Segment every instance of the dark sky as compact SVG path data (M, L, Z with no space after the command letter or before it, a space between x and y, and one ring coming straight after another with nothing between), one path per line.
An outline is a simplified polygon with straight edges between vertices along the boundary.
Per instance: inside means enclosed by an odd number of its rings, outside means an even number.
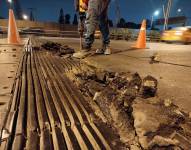
M73 17L74 11L73 4L73 0L20 0L21 6L24 12L29 13L29 11L27 8L33 7L37 9L35 15L38 20L47 21L57 21L58 19L59 12L60 8L64 8L64 13L70 13ZM128 21L141 22L143 18L147 18L150 19L152 14L156 9L160 9L161 12L159 17L162 17L162 5L168 0L119 0L120 5L121 15L124 18ZM182 9L182 13L184 13L187 17L191 17L191 12L190 14L191 8L191 0L173 0L174 2L173 7L173 11L171 12L171 16L177 16L177 9L180 8ZM6 0L0 0L0 16L8 17L7 16L7 7ZM115 5L114 0L112 0L111 4L110 5L109 17L114 20L115 18Z

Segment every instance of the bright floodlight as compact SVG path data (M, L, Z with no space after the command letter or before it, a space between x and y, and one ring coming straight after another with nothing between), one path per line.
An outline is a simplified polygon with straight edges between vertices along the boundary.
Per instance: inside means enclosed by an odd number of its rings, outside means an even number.
M160 14L159 10L157 10L154 12L154 16L158 16Z
M180 13L182 10L179 8L177 11Z
M12 0L8 0L9 3L12 3Z
M28 16L25 14L23 14L23 19L26 20L28 19Z

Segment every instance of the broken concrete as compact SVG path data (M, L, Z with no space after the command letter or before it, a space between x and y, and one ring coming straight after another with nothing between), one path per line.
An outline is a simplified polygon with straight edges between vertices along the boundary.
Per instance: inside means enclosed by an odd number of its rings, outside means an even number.
M157 92L158 81L154 78L152 76L148 76L142 79L138 73L133 74L129 73L120 73L110 72L100 69L93 68L82 64L80 68L69 75L73 80L79 87L84 95L92 98L92 99L99 108L102 113L102 118L106 119L105 121L117 130L120 136L121 141L125 143L128 148L133 150L140 149L190 149L191 143L188 141L191 141L191 126L188 113L187 115L180 110L174 105L170 99L166 99L162 100L156 96Z
M143 98L155 97L154 96L156 95L157 91L158 81L154 78L152 76L148 76L143 79L143 80L141 92Z
M170 107L166 107L162 101L161 99L155 98L148 99L146 100L141 98L137 98L133 103L132 108L133 106L133 111L134 125L138 138L139 136L139 141L141 145L144 149L151 149L156 146L161 147L165 147L167 148L168 146L175 147L187 147L183 144L185 143L180 143L178 139L175 138L173 139L172 135L176 132L181 134L186 131L181 127L186 125L189 126L189 122L191 122L187 120L188 118L187 116L180 112L176 106L172 105ZM187 134L191 135L188 131L189 131L187 126ZM191 145L190 145L186 148L189 149Z

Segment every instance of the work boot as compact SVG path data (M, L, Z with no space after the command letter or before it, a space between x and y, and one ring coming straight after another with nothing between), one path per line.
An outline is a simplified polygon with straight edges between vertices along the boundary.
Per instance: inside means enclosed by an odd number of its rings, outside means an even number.
M102 48L96 50L96 54L101 54L110 55L111 54L111 50L109 45L107 45L103 44L102 47Z
M106 45L105 48L104 54L106 55L110 55L111 54L111 50L110 45Z
M81 46L83 47L82 50L79 51L73 54L74 59L75 58L82 59L86 57L90 54L91 47L89 46Z
M105 43L104 45L103 43L102 48L98 48L95 53L98 54L104 54L106 47Z

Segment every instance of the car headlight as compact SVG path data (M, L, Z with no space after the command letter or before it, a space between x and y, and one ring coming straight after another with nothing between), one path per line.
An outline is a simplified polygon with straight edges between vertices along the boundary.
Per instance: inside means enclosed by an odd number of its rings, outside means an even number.
M175 32L175 35L182 36L183 34L183 32Z

